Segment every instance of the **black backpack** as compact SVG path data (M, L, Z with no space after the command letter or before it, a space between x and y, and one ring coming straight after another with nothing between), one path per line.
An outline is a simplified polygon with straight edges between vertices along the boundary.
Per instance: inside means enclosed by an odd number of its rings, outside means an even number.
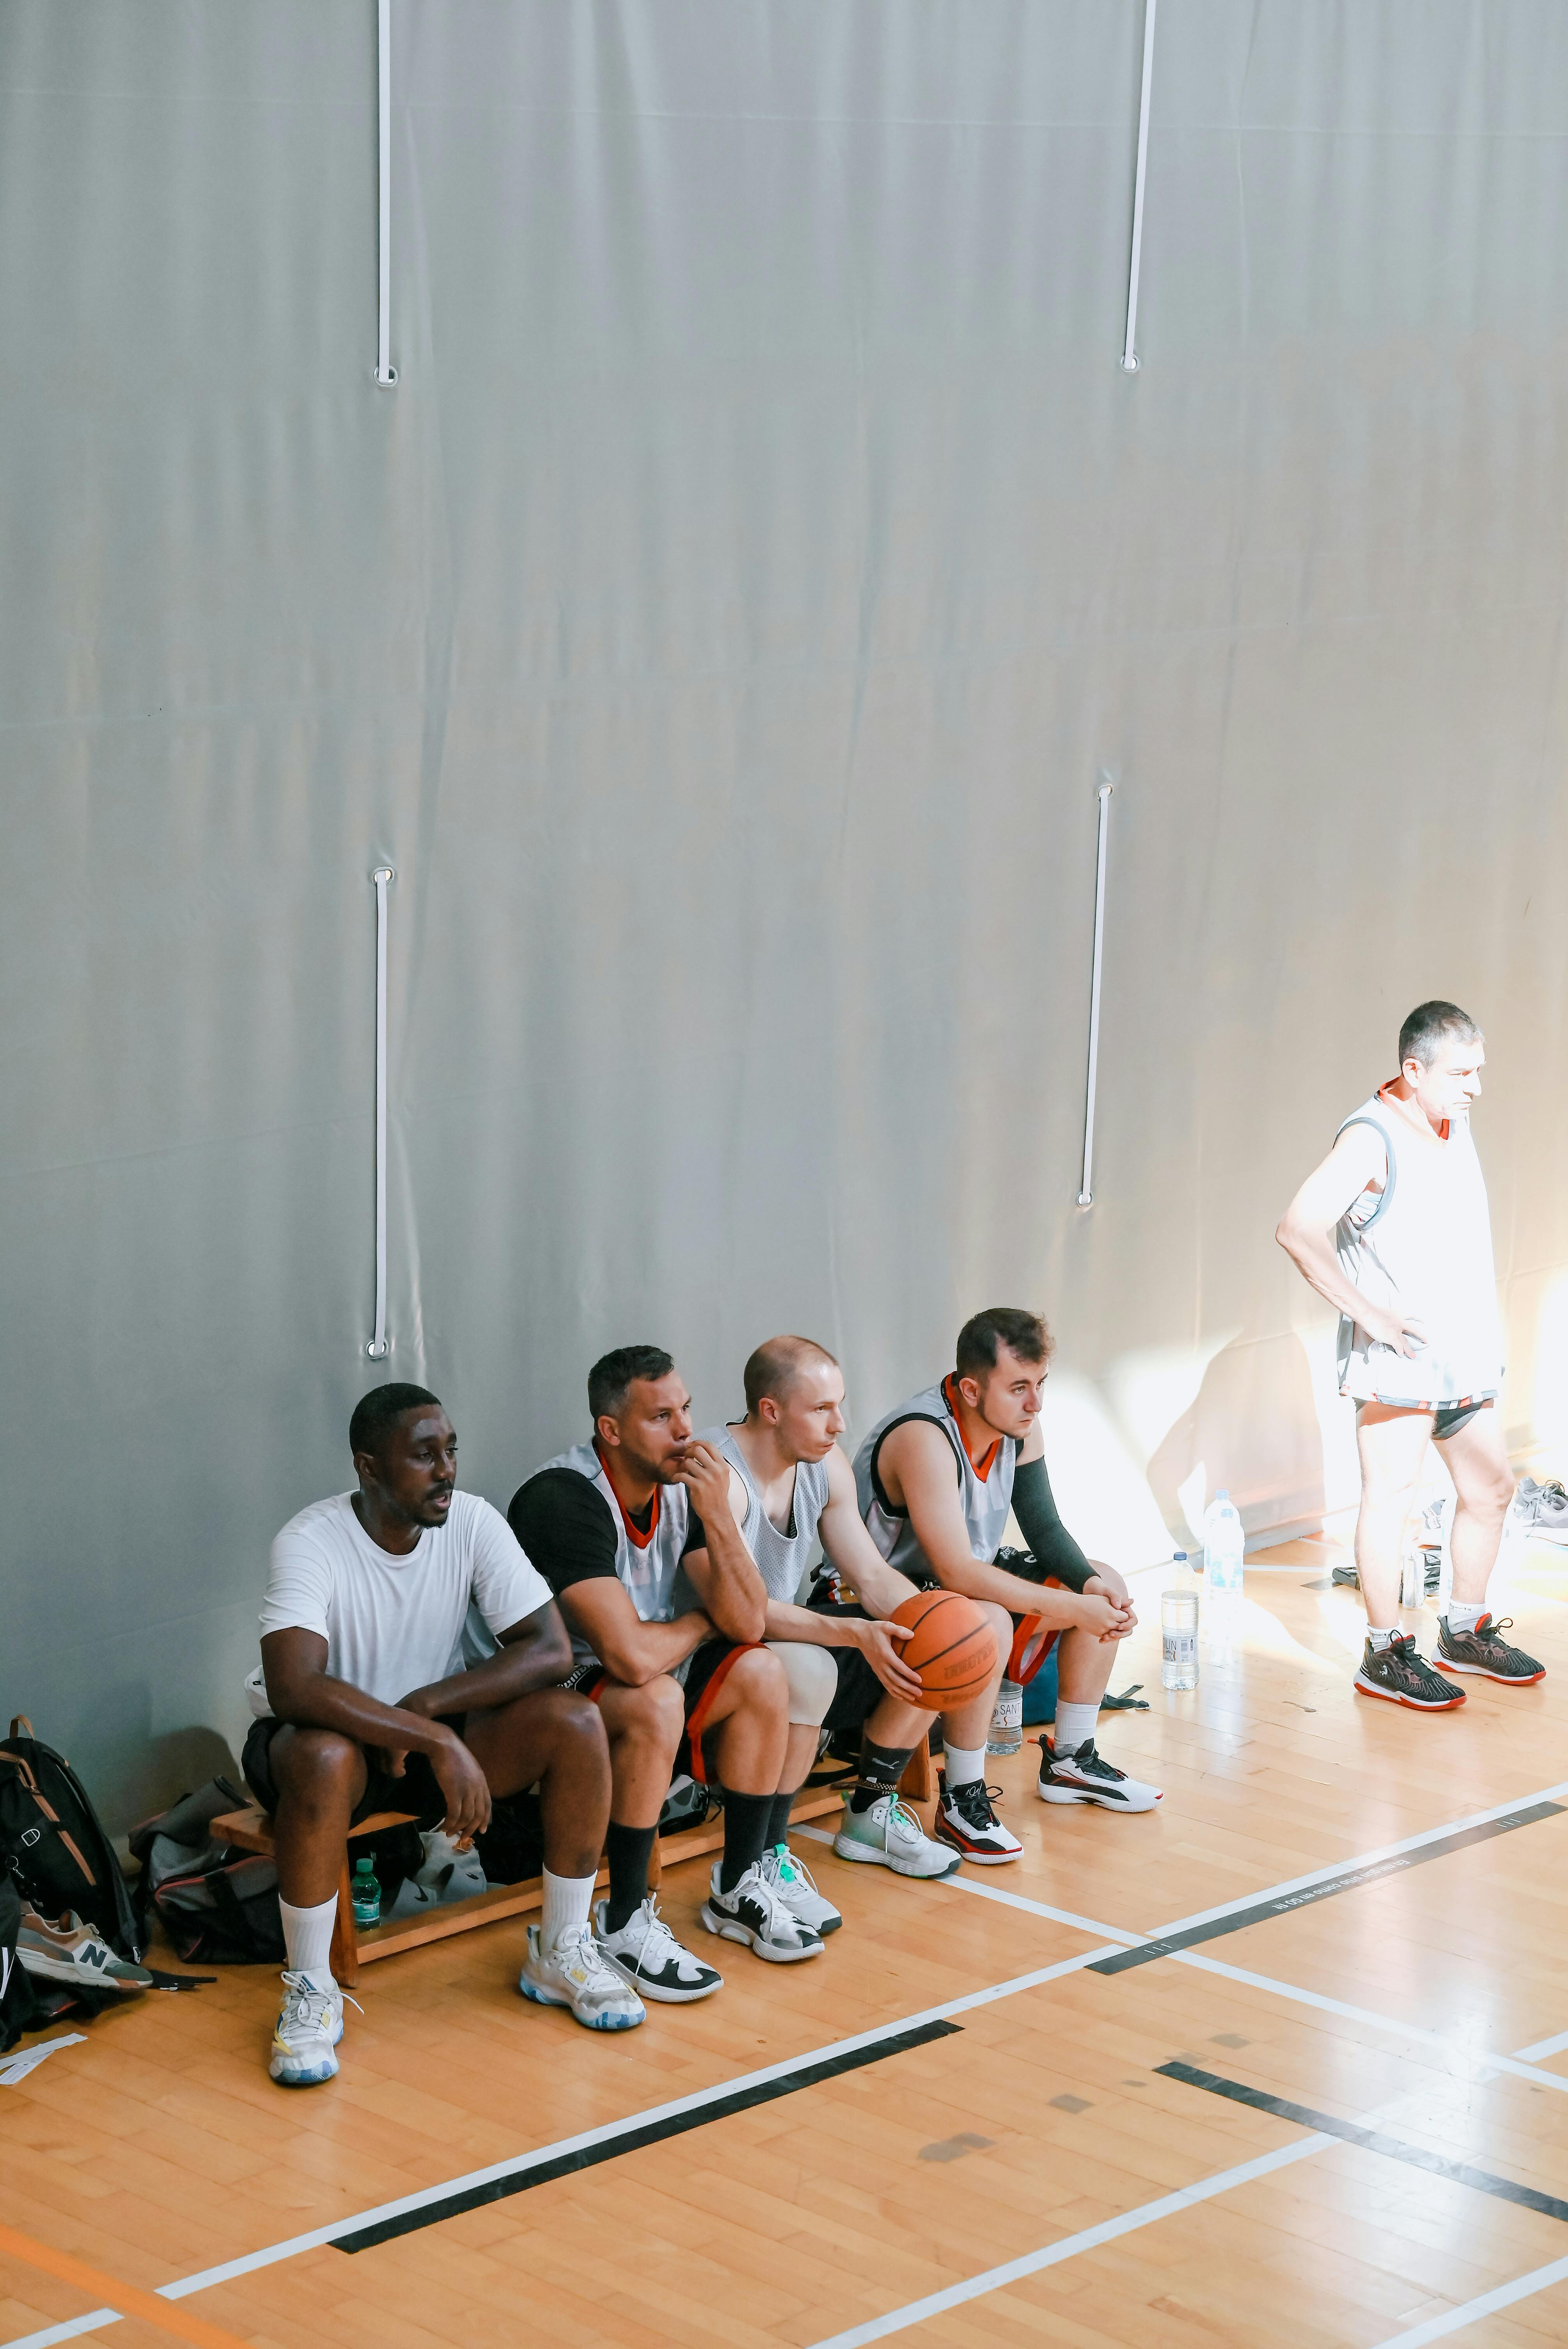
M21 1899L9 1876L0 1872L0 2056L10 2051L22 2033L36 2027L46 2018L39 2010L29 1978L17 1958L17 1940L23 1911Z
M84 1787L63 1756L34 1736L31 1722L21 1715L12 1722L10 1738L0 1742L0 1863L7 1869L23 1901L49 1920L74 1909L119 1956L135 1963L141 1958L143 1940L116 1854Z
M139 1921L145 1934L149 1908L155 1909L172 1945L185 1962L284 1964L284 1951L275 1866L271 1858L232 1847L211 1835L211 1820L224 1813L248 1807L250 1797L222 1776L134 1829L129 1838L131 1854L141 1865L133 1893Z

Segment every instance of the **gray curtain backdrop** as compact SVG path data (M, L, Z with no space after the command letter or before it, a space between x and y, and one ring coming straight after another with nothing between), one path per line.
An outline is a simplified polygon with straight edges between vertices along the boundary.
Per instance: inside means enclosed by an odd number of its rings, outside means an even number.
M1568 385L1568 11L1552 0L1168 0L1160 14L1138 376L1120 371L1142 16L1124 0L395 0L394 392L377 389L374 0L8 0L0 9L0 715L5 727L2 1704L68 1748L118 1826L236 1739L270 1536L298 1506L347 1483L346 1414L372 1381L373 864L391 861L391 1375L432 1383L459 1423L468 1482L502 1506L523 1474L585 1427L584 1370L612 1343L674 1347L707 1419L734 1412L749 1346L784 1326L841 1353L855 1427L947 1367L959 1319L999 1299L1043 1305L1059 1332L1051 1455L1069 1515L1125 1564L1157 1557L1197 1491L1228 1480L1255 1532L1315 1519L1355 1494L1326 1318L1272 1243L1276 1216L1345 1113L1391 1068L1401 1014L1437 991L1483 1019L1492 1060L1478 1119L1512 1340L1506 1419L1516 1449L1568 1431L1568 1214L1563 1204L1565 388ZM1088 985L1096 781L1115 774L1095 1207L1077 1210Z

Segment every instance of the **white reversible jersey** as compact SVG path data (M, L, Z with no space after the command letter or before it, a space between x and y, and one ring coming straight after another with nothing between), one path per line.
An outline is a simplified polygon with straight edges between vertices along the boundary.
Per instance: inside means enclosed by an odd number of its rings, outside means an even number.
M828 1460L796 1464L789 1529L781 1533L768 1515L751 1469L731 1427L722 1426L706 1431L700 1440L720 1453L741 1477L747 1494L747 1512L741 1526L742 1537L772 1600L796 1604L816 1541L818 1524L829 1500Z
M1487 1194L1467 1114L1450 1120L1446 1139L1426 1145L1397 1106L1377 1093L1351 1114L1338 1130L1365 1123L1380 1135L1387 1156L1383 1191L1365 1191L1336 1226L1336 1247L1345 1277L1377 1305L1400 1309L1425 1326L1427 1344L1414 1355L1403 1356L1343 1315L1339 1326L1337 1356L1341 1393L1397 1406L1445 1408L1497 1395L1504 1364Z
M542 1464L545 1469L567 1469L579 1474L593 1485L608 1506L614 1532L616 1575L631 1599L639 1619L645 1622L669 1621L679 1609L675 1603L676 1583L689 1525L688 1495L679 1484L655 1486L650 1528L645 1537L626 1523L617 1495L592 1443L576 1445ZM593 1659L592 1644L573 1630L574 1662L581 1663Z
M883 1438L895 1427L913 1419L929 1420L943 1430L954 1452L962 1508L973 1556L989 1564L1002 1544L1011 1504L1017 1444L1011 1437L998 1436L980 1475L967 1454L944 1381L889 1413L870 1430L854 1459L858 1506L872 1540L888 1562L919 1585L931 1585L937 1578L920 1546L908 1515L890 1503L877 1474L877 1459Z

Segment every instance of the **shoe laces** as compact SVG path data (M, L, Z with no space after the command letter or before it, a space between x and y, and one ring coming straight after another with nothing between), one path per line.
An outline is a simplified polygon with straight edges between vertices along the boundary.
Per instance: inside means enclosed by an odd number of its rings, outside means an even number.
M721 1899L738 1903L744 1897L753 1899L765 1912L766 1929L770 1935L782 1927L797 1933L801 1929L761 1865L754 1863L743 1875L729 1894L719 1894Z
M776 1889L785 1883L796 1884L814 1893L818 1890L809 1868L785 1845L781 1844L764 1852L761 1868L765 1879Z
M597 1990L614 1986L617 1991L624 1989L622 1980L603 1954L590 1924L586 1920L573 1935L559 1941L541 1953L583 1990Z
M323 2027L330 2018L335 1996L364 2014L359 2002L340 1988L334 1992L320 1992L304 1973L284 1970L281 1976L286 1991L284 2013L280 2018L280 2030L285 2023L298 2022L308 2026Z
M623 1930L629 1932L641 1922L642 1931L636 1942L635 1970L656 1971L667 1961L667 1950L683 1954L673 1932L659 1912L655 1898L649 1894Z
M980 1778L948 1790L948 1800L951 1806L959 1810L968 1824L978 1829L996 1826L994 1803L1003 1794L1000 1785L989 1786Z
M1081 1774L1110 1781L1121 1781L1127 1775L1099 1754L1095 1740L1088 1739L1072 1754L1063 1758Z

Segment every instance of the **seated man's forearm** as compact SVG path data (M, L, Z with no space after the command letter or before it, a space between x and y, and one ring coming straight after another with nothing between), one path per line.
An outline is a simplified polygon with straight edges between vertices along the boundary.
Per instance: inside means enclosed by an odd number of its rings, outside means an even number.
M452 1740L453 1733L439 1722L397 1706L388 1706L360 1690L324 1672L291 1677L266 1676L267 1698L277 1719L293 1726L330 1729L366 1745L434 1754Z
M1016 1471L1012 1499L1013 1511L1029 1550L1045 1577L1053 1578L1075 1593L1081 1592L1095 1574L1094 1567L1061 1520L1056 1506L1044 1459L1037 1459L1020 1464Z
M572 1670L572 1650L564 1636L512 1642L471 1669L454 1673L439 1682L412 1693L403 1702L427 1717L435 1719L449 1713L493 1710L543 1688L561 1684Z
M963 1562L954 1561L941 1578L944 1586L979 1601L989 1601L1001 1605L1012 1614L1037 1619L1048 1629L1078 1628L1084 1620L1084 1609L1078 1594L1065 1588L1053 1588L1035 1584L999 1568L971 1557Z

